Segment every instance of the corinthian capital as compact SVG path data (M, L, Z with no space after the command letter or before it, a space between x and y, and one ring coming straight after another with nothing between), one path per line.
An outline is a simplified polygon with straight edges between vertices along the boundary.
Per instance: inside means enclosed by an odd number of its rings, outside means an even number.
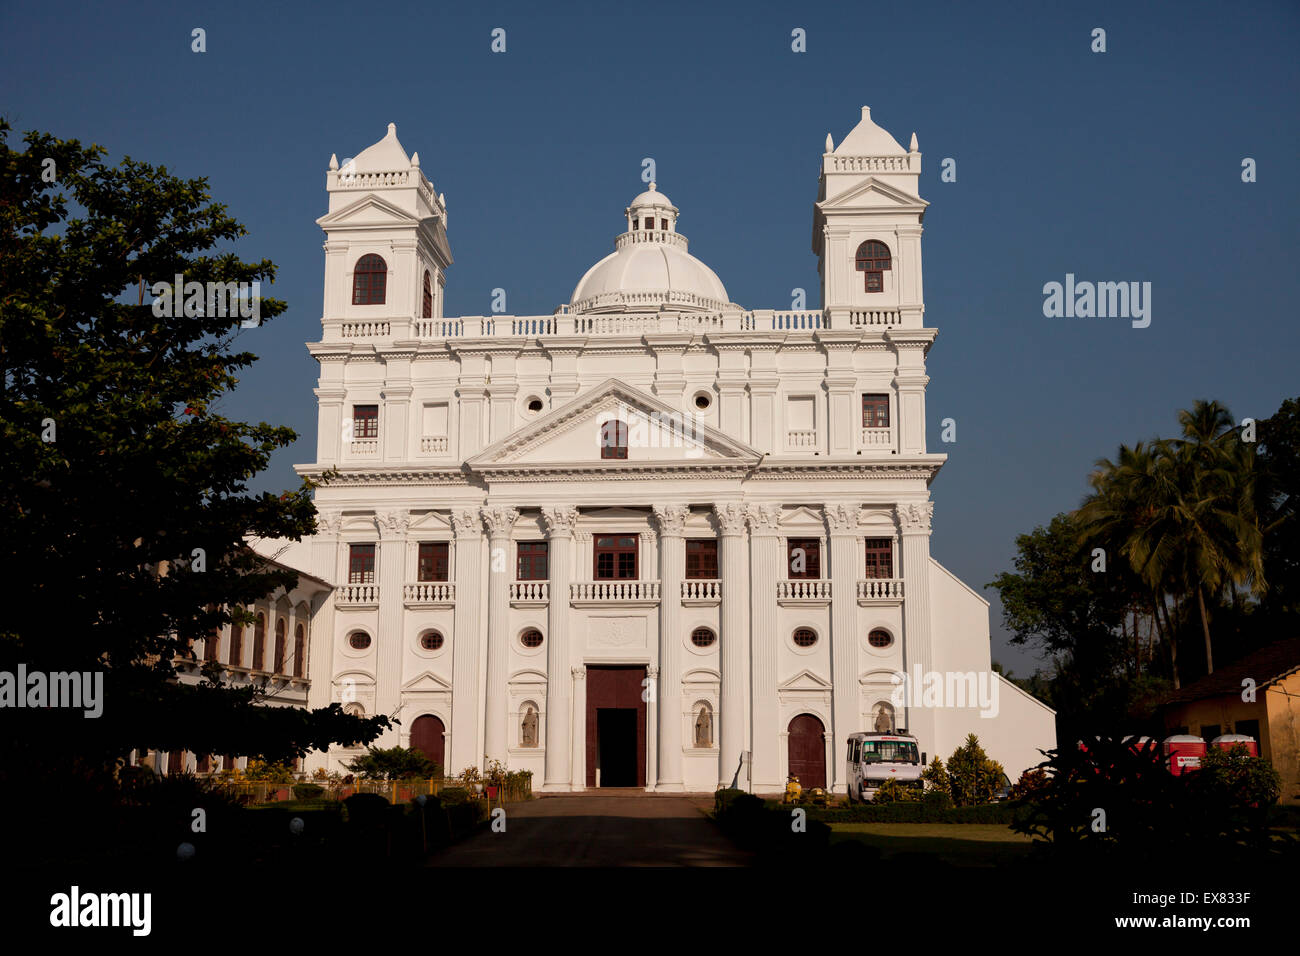
M912 502L898 506L898 519L903 532L928 533L931 529L931 520L933 512L933 503L928 502Z
M831 534L844 534L856 532L859 506L842 503L838 503L830 505L825 505L824 512L826 521Z
M779 506L771 504L755 503L746 503L745 508L745 513L751 532L755 534L775 534L779 529L781 510Z
M499 507L487 507L480 509L483 519L487 526L491 537L503 537L509 535L519 516L517 508Z
M542 507L541 512L543 521L549 537L572 536L577 522L579 513L577 507L567 506L558 506L554 507Z
M321 534L335 534L341 529L341 512L334 510L318 511L316 517L317 532Z
M376 514L375 520L383 538L396 538L405 535L410 523L410 514L405 511L387 511Z
M746 517L745 506L738 502L726 502L724 503L716 503L713 510L717 521L723 535L743 535L745 531L745 525Z
M684 534L685 523L689 514L689 508L683 505L655 505L652 509L660 527L660 533L665 536L680 536Z
M481 535L482 529L482 524L479 514L474 509L463 509L451 512L451 520L456 537L472 537Z

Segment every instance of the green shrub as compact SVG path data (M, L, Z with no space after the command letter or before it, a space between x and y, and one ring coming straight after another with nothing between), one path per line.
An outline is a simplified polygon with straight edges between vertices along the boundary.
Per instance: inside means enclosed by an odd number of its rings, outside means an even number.
M368 793L357 793L350 796L343 801L347 812L349 823L358 826L367 827L381 824L386 810L390 805L389 801L381 795Z
M950 779L953 802L958 806L972 806L990 803L1004 773L1003 767L997 762L990 759L981 747L975 734L969 734L965 744L954 751L947 763L947 774Z
M347 765L349 770L367 779L395 780L417 778L427 778L440 775L440 768L421 751L415 748L383 748L369 747L366 752Z
M943 811L952 808L952 801L948 789L926 789L921 795L921 802L926 809L932 811Z
M324 793L324 787L317 784L304 783L306 784L298 784L292 787L292 792L296 800L309 800L314 799L320 796Z
M921 791L918 787L901 783L897 780L892 778L884 781L881 786L877 788L873 796L873 802L877 804L887 804L905 802L917 802L921 800Z
M948 774L941 759L936 755L928 766L922 771L921 778L933 790L940 791L951 796L951 782Z

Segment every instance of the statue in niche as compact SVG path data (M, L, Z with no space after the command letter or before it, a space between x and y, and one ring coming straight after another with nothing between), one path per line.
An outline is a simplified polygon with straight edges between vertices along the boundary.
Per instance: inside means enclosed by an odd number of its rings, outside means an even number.
M695 724L695 748L711 748L713 743L712 734L712 721L711 714L707 706L701 706L699 710Z
M893 710L888 705L883 703L877 705L874 726L875 731L879 733L890 733L894 732Z
M521 747L538 747L538 717L536 709L530 705L527 708L523 718L521 730Z

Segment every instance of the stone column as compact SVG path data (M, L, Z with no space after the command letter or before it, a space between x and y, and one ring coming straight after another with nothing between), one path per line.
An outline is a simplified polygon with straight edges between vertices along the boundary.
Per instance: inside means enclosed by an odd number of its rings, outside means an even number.
M919 707L921 688L913 685L915 679L924 680L924 676L933 670L934 660L929 591L930 540L933 505L928 501L899 504L897 513L901 531L902 575L904 582L903 621L903 663L909 682L905 717L907 729L919 738L919 748L934 753L936 749L934 712Z
M781 790L785 782L779 766L780 727L777 700L777 650L778 646L776 590L783 568L779 522L781 510L778 505L750 504L745 507L750 529L750 607L751 713L753 765L752 774L755 790Z
M312 618L307 626L308 647L306 661L309 669L304 669L304 676L309 677L308 706L313 709L326 706L333 701L334 600L328 597L312 599ZM338 576L338 535L341 528L341 515L338 511L322 510L317 513L317 534L312 539L312 571L327 581L347 580ZM228 643L221 648L221 661L227 660ZM222 633L229 640L230 626Z
M544 507L541 514L548 533L549 594L547 639L547 716L546 725L544 790L568 791L571 787L570 752L571 665L569 639L569 590L572 574L572 556L573 534L579 511L571 506Z
M511 564L509 548L513 526L519 516L517 509L501 507L482 508L482 516L488 528L489 536L488 628L485 722L485 753L489 760L507 761L507 668L509 653L509 585Z
M659 558L660 595L658 679L654 686L661 705L658 709L658 758L657 789L668 791L683 790L681 716L682 640L681 586L684 576L684 530L689 508L683 505L654 506L654 513L660 527Z
M720 571L722 580L721 619L721 677L719 747L719 782L729 786L745 746L745 688L747 680L746 657L749 642L747 624L749 582L745 535L745 511L739 502L716 503L714 510L720 530Z
M451 513L455 537L455 570L456 600L453 635L453 692L450 736L451 772L458 773L467 767L480 765L481 755L477 753L478 725L478 666L481 635L480 609L482 552L482 522L476 510L464 509Z
M586 727L586 665L575 665L571 669L573 683L572 706L572 724L573 728L571 772L571 790L576 791L586 790L585 763Z
M379 576L379 601L376 674L376 713L396 718L400 707L401 664L404 629L403 579L405 572L406 533L409 525L409 514L403 510L378 513L376 520L380 535ZM394 746L399 729L391 728L380 739Z
M844 751L849 735L864 728L858 726L860 721L856 583L859 576L859 549L857 533L858 504L839 504L825 507L825 514L830 536L831 626L833 748L832 757ZM834 792L847 791L845 760L833 760L827 765L833 768Z

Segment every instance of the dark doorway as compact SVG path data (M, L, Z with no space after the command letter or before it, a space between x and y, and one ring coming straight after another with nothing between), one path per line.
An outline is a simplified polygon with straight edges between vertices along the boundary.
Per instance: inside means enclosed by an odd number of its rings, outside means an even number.
M804 789L826 787L826 768L824 726L816 716L801 713L792 719L788 728L788 752L789 772L795 775Z
M438 717L426 714L416 718L411 727L410 747L420 751L434 763L445 770L445 730L442 720Z
M644 787L646 783L646 702L642 699L646 670L645 666L587 666L586 738L586 786L596 787L595 770L601 766L601 787L624 786Z
M597 749L600 787L637 787L637 769L636 764L637 742L636 736L637 712L631 708L597 708Z

